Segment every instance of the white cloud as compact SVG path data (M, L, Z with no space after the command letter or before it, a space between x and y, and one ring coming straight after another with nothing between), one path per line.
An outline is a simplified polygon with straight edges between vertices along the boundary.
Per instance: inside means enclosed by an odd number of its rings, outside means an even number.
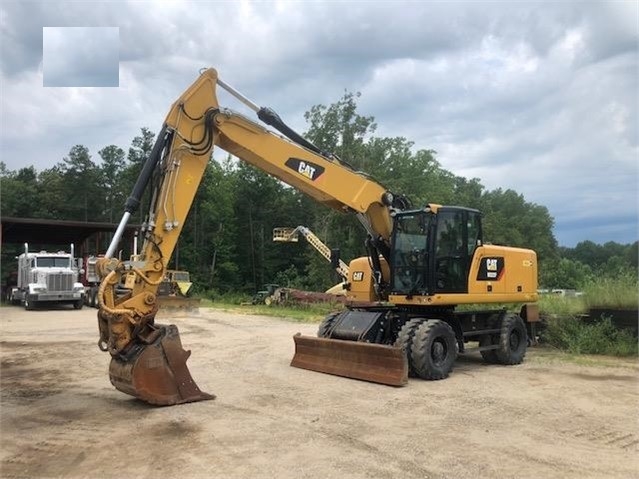
M0 9L2 36L2 159L10 169L33 163L40 169L54 166L75 143L87 144L95 158L99 149L113 143L126 149L142 125L157 131L171 103L205 66L216 66L222 77L258 104L274 107L291 126L304 131L303 112L315 104L336 102L345 90L362 92L360 113L375 116L379 135L404 136L421 148L434 148L442 165L459 176L478 177L488 188L514 188L530 201L547 206L556 219L559 243L570 244L581 239L629 241L637 240L638 60L637 4L633 2L581 3L519 3L319 2L132 2L128 3L76 2L56 4L42 1L30 3L4 2ZM42 26L119 27L120 37L120 87L112 89L42 89ZM583 224L600 224L604 203L607 228L579 230ZM243 109L221 93L222 102Z

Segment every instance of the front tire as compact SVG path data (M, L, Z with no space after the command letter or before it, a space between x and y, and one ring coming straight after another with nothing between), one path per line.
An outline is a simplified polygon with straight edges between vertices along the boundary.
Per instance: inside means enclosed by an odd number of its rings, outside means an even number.
M403 348L407 356L409 371L409 376L416 378L417 374L413 365L411 354L412 348L412 344L416 329L426 320L423 318L414 318L404 323L398 334L394 344L395 346Z
M79 310L83 308L84 303L84 299L80 299L80 300L74 302L73 305L74 309Z
M412 363L416 374L423 379L432 380L438 380L446 378L452 370L457 356L457 343L455 335L449 324L441 320L428 320L419 325L415 331L411 346L411 353Z
M24 303L25 310L30 311L34 310L35 308L35 304L31 301L29 300L28 296L25 296Z
M340 313L338 312L328 314L320 324L317 334L318 338L326 338L330 337L330 335L334 322L336 318Z

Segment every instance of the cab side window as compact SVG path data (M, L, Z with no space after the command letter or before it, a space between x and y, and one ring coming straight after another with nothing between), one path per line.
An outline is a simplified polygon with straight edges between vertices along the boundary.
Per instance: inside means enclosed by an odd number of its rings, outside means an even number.
M438 216L436 239L435 276L435 290L441 292L463 292L467 290L468 251L469 243L467 236L467 217L464 211L456 210L451 211L439 211Z
M467 253L469 257L472 257L476 247L482 245L481 228L481 214L473 212L468 212L467 231Z

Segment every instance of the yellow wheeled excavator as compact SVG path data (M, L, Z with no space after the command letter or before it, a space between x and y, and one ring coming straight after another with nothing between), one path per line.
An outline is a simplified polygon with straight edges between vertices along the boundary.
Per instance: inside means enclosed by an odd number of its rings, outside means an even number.
M392 192L334 155L324 152L288 127L271 109L259 107L220 79L215 69L206 69L172 105L150 154L125 205L125 211L105 257L99 260L99 272L103 279L99 289L99 348L110 353L109 379L117 389L154 405L169 405L215 398L199 389L185 364L191 352L183 350L177 326L154 323L158 305L157 292L214 147L218 147L291 185L329 208L356 216L367 232L367 256L349 262L347 288L348 308L326 317L319 327L318 337L294 336L296 352L291 366L396 386L405 384L409 374L428 379L447 378L459 353L468 352L467 343L476 342L485 361L506 364L520 364L527 349L527 331L537 320L537 259L532 250L492 245L483 242L480 212L470 208L432 204L412 207L408 199ZM141 253L134 261L120 261L113 257L130 216L138 209L143 193L150 188L150 210L141 230L144 241ZM260 123L219 105L216 93L220 86L257 113ZM525 304L517 314L498 307L498 303ZM469 306L459 309L457 305L480 305L474 309Z

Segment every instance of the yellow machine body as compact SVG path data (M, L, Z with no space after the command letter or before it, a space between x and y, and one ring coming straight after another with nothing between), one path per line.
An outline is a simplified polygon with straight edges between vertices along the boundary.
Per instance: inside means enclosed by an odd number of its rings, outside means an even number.
M465 335L480 334L486 351L496 350L504 361L520 360L522 332L519 320L485 311L471 317L453 315L454 305L536 301L536 254L528 250L482 244L480 234L475 242L465 242L469 248L464 257L466 279L456 283L455 290L446 290L444 268L434 261L430 267L423 262L437 254L436 244L430 238L413 257L409 249L396 254L403 241L398 235L398 218L425 217L423 231L411 233L418 241L453 232L436 230L433 218L443 214L458 214L478 223L479 211L434 205L412 212L408 199L393 194L366 174L358 172L337 157L321 151L285 125L272 110L258 107L221 80L214 69L205 69L172 105L155 144L126 203L125 212L107 253L96 265L103 279L99 290L99 348L111 354L110 382L119 390L153 404L166 405L210 399L215 396L200 391L185 365L190 352L183 350L176 326L155 324L155 317L159 307L158 288L165 274L214 147L218 147L303 192L321 204L338 211L355 215L368 233L367 256L350 261L346 293L351 308L339 316L329 315L320 328L319 338L297 337L293 365L355 378L396 385L404 384L410 370L430 379L446 377L452 355L463 348ZM141 254L126 263L113 258L122 230L149 188L150 208L141 233L144 239ZM282 135L240 114L219 106L216 91L220 86L254 110L262 122L277 129ZM518 330L511 343L518 353L513 359L498 349L496 322ZM435 371L423 369L421 362L442 360L446 368ZM398 264L402 255L421 267L408 265L404 272ZM482 331L473 326L478 319L484 324ZM409 225L407 218L405 228L420 228L420 224ZM397 277L410 284L400 288ZM435 317L435 310L445 316Z

